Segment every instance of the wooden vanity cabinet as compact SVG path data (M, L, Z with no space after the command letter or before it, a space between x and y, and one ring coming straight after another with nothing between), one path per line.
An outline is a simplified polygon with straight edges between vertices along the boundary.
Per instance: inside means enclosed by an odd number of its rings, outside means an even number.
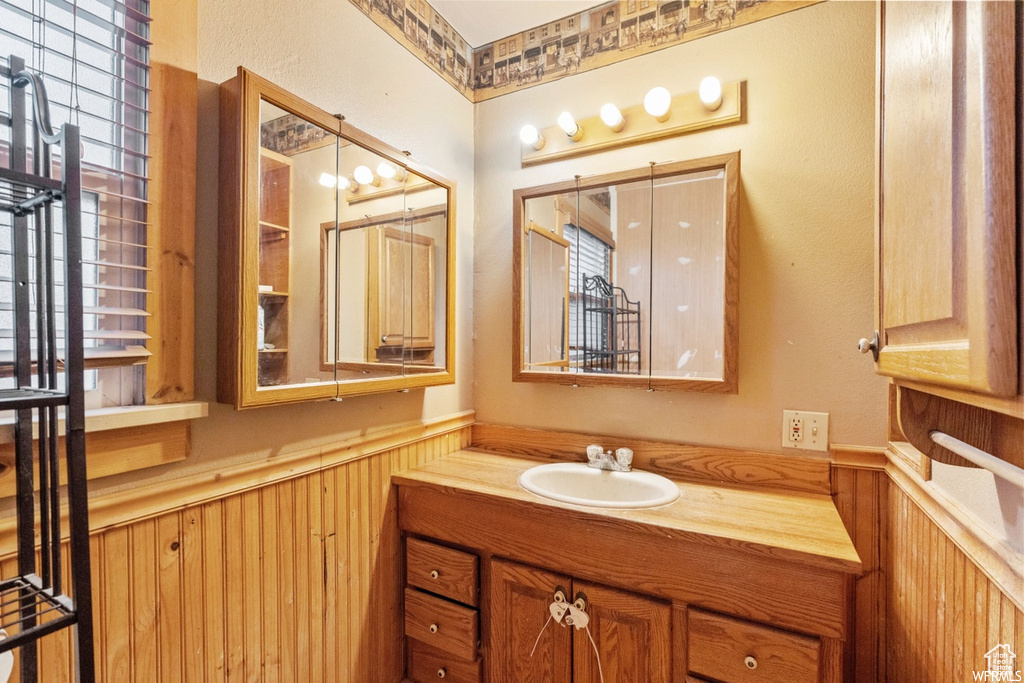
M1015 201L1018 190L1014 156L1016 152L1015 44L1020 2L882 2L878 6L878 33L877 240L878 372L911 385L963 392L945 396L1019 415L1021 400L993 404L991 397L1019 397L1018 300L1018 240Z
M675 680L717 683L814 683L835 680L820 672L822 642L817 638L638 594L501 558L487 560L484 609L481 613L424 591L433 590L449 598L476 601L477 556L411 536L406 542L407 582L406 595L406 633L409 648L408 680L418 683L436 680L480 682L483 669L490 683L544 682L551 683L670 683ZM554 622L548 609L559 591L569 603L584 596L590 632ZM476 620L479 615L485 657L476 659Z

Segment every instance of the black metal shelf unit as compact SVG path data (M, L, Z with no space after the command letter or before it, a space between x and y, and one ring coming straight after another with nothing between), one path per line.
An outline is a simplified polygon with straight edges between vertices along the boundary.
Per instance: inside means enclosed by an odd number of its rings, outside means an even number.
M22 683L38 680L37 639L68 626L75 627L76 680L94 682L92 604L85 455L81 209L81 141L78 127L66 123L55 134L50 124L48 99L41 77L25 69L24 60L11 55L6 66L0 65L0 76L9 83L10 115L0 117L0 125L9 126L8 167L0 167L0 212L11 216L0 222L0 230L9 232L13 322L13 364L0 392L0 414L14 411L18 576L0 580L0 626L8 635L0 641L0 653L19 646ZM62 524L61 467L66 471L67 522ZM69 538L71 567L64 567L61 551L62 538ZM58 429L60 407L65 417L63 443ZM59 165L51 156L58 149Z
M642 333L641 328L641 307L639 301L630 301L622 288L613 285L600 275L584 276L583 335L583 368L585 372L632 374L642 374L641 349Z

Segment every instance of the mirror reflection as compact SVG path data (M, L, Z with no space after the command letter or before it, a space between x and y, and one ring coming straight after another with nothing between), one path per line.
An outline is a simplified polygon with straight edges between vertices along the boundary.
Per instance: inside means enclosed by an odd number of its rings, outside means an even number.
M566 183L516 192L521 201L521 366L518 379L529 380L529 373L558 373L623 379L617 383L642 385L654 377L708 384L689 388L724 391L732 388L713 383L735 383L735 310L734 299L735 271L727 273L727 265L735 263L735 218L738 154L709 160L685 163L615 175L614 180L591 179L566 192Z
M258 387L355 381L446 371L449 191L403 164L320 127L265 101L261 101L259 227Z
M380 184L360 183L353 177L340 204L337 222L327 221L321 224L320 268L324 321L319 357L325 369L335 368L338 380L352 380L403 374L420 374L445 371L447 259L448 190L353 143L343 142L340 150L341 168L379 169Z
M316 361L318 355L309 353L309 342L320 335L319 301L315 290L305 286L304 272L307 255L316 253L309 244L316 244L325 206L333 217L337 196L337 187L320 182L322 178L338 177L337 135L265 101L261 101L260 111L259 252L258 306L257 313L258 385L262 387L302 383L334 382L334 369L323 369Z

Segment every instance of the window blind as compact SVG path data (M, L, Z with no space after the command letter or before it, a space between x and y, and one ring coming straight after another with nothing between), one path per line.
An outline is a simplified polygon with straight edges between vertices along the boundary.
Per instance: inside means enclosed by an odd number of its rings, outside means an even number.
M599 275L610 282L611 250L607 244L586 230L571 224L565 224L563 234L570 244L570 317L569 315L571 359L576 361L578 351L583 345L583 333L582 326L584 318L583 309L586 298L583 277ZM603 346L606 340L607 330L598 326L593 326L587 332L588 339Z
M50 101L50 114L54 128L67 121L81 127L83 155L83 232L86 368L92 370L86 384L96 390L89 406L142 403L145 361L152 353L146 349L147 241L148 209L147 201L149 65L149 3L143 0L0 0L0 63L7 65L9 54L25 59L26 67L42 75ZM0 254L0 378L9 375L13 354L10 219L0 216ZM0 78L0 122L10 112L10 82ZM10 128L0 125L0 164L9 164ZM58 220L58 242L63 231Z

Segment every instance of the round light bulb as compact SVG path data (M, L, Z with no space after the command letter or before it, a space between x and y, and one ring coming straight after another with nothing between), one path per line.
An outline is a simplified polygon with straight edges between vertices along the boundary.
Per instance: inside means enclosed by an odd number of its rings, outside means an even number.
M339 180L333 175L325 172L320 175L319 180L319 184L325 187L330 188L334 188Z
M569 138L575 141L579 140L582 136L582 130L571 114L566 111L560 114L557 120L559 126Z
M646 112L660 121L664 121L667 119L671 103L671 95L666 88L658 86L651 89L645 96L643 104Z
M344 190L348 189L351 185L351 181L347 178L343 176L337 176L337 185L339 189Z
M720 80L713 76L707 76L701 82L699 88L699 97L706 108L711 111L715 110L722 104L722 88Z
M537 128L530 124L526 124L521 129L519 135L520 139L523 144L531 146L535 149L538 150L542 148L544 144L544 139L540 134Z
M600 116L604 124L616 132L620 131L624 126L624 119L620 111L617 106L611 103L605 103L600 110Z
M380 182L374 175L373 173L367 166L361 165L354 170L353 175L356 181L361 184L371 185L375 185Z
M386 162L381 162L377 168L377 173L381 178L390 179L394 179L397 174L397 168Z

